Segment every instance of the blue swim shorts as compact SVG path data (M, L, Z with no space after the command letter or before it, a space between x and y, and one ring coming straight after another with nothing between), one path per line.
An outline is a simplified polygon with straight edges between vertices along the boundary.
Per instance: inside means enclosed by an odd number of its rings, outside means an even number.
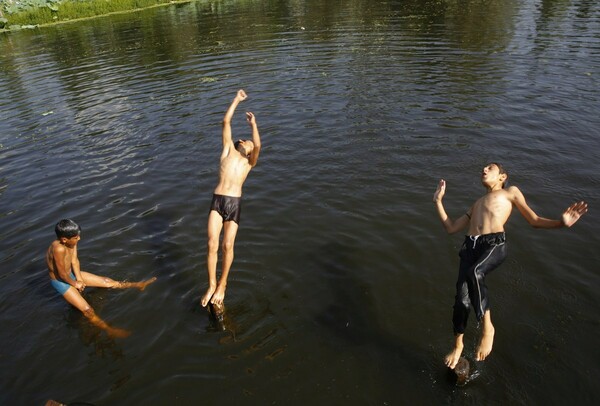
M68 284L58 280L53 279L49 279L51 284L56 290L60 295L64 295L69 288L72 286ZM70 276L72 280L76 280L76 278L72 270L69 276Z

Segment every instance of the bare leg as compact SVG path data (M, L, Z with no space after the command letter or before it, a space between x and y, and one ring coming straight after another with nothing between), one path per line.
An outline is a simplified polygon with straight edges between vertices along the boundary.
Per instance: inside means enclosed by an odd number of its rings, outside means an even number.
M118 328L114 328L110 326L96 315L94 311L84 298L83 298L76 288L71 287L64 293L63 297L72 305L82 312L88 319L91 323L107 332L108 335L115 338L123 338L129 336L131 332Z
M487 356L491 353L492 349L495 330L493 325L491 321L491 314L489 309L484 314L481 340L476 352L476 360L481 361L485 360Z
M224 232L222 244L223 253L222 262L222 273L219 282L210 302L216 305L223 305L228 276L234 257L234 244L238 229L238 224L233 221L228 221L224 223Z
M137 288L142 291L150 284L156 281L157 277L153 277L147 280L139 282L128 282L116 281L110 278L93 274L88 272L81 272L82 277L87 287L91 287L112 288L116 289Z
M82 312L88 319L91 323L100 328L106 331L109 336L113 338L124 338L130 336L131 332L123 329L111 327L105 322L96 315L93 309L90 308L88 311Z
M454 348L450 353L446 355L445 360L445 365L452 369L454 369L459 360L462 353L464 347L463 340L464 334L457 334L455 337L455 344Z
M117 285L112 288L115 288L120 289L135 288L139 289L141 291L145 290L146 287L156 281L157 280L156 276L151 278L144 281L136 282L127 282L123 281L121 282L117 282Z
M209 215L207 228L208 232L207 261L207 267L209 287L201 300L201 306L206 307L217 287L216 270L218 257L219 239L220 234L223 227L223 221L220 215L216 211L212 210Z

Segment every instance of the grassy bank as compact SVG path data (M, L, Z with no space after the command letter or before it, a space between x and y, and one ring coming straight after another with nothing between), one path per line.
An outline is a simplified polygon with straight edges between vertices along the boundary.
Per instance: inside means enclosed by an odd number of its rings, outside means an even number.
M108 14L124 12L174 3L188 2L192 0L177 1L169 0L0 0L0 30L26 28L34 26L40 26L90 18Z

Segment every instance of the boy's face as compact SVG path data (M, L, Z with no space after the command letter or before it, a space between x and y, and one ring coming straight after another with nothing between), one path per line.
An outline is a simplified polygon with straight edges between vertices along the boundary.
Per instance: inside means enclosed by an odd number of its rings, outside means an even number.
M237 143L237 147L236 149L243 154L243 155L248 156L250 155L254 148L254 144L252 141L248 140L238 140Z
M498 183L502 183L506 180L507 176L505 173L500 174L500 168L495 164L490 164L483 168L481 178L483 185L488 186L492 186Z
M62 237L60 239L61 243L69 248L74 248L77 244L81 238L80 234L76 236L70 238Z

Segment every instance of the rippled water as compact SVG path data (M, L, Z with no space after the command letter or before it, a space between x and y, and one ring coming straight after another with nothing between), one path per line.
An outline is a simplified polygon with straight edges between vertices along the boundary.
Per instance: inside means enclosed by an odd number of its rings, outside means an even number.
M596 381L600 372L598 276L599 137L600 6L593 0L555 1L242 1L203 1L0 36L0 344L0 404L43 404L47 399L98 404L398 404L595 404L599 399ZM483 191L478 170L490 160L502 161L536 213L555 219L573 200L588 200L591 211L571 230L535 231L515 212L507 227L510 253L504 265L488 278L497 336L493 353L466 387L455 388L441 361L452 343L451 311L461 235L445 235L430 200L439 177L448 180L446 206L451 216L460 216ZM264 140L260 161L244 186L244 209L226 301L228 314L223 329L213 324L197 302L206 287L205 255L207 211L218 174L220 119L239 87L250 94L234 118L234 137L249 134L242 112L254 111ZM159 278L144 292L87 289L85 297L108 323L134 331L128 339L111 340L92 327L50 288L42 255L52 240L54 224L63 217L75 218L84 228L78 252L84 269L119 279ZM472 358L477 330L471 321L465 354Z

